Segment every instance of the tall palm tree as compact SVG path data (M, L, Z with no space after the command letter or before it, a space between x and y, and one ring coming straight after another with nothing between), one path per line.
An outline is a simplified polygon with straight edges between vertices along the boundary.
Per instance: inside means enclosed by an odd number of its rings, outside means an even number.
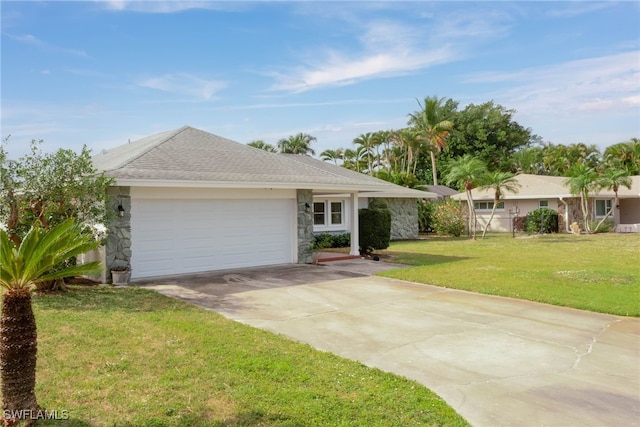
M487 231L494 217L497 206L501 199L504 192L508 191L513 193L517 192L520 185L513 173L507 172L493 171L495 172L488 172L483 179L484 183L481 187L487 189L492 189L494 192L494 201L492 210L488 221L485 225L482 235L482 239L484 239Z
M631 140L627 142L617 143L606 148L603 154L604 162L610 166L621 166L627 169L630 175L636 175L640 174L640 138L631 138Z
M584 221L584 229L587 233L591 231L589 222L591 218L589 210L589 193L596 189L598 175L595 169L585 164L579 163L569 170L569 177L565 180L565 184L569 186L571 193L580 197L580 204Z
M353 140L353 144L366 150L365 152L368 172L370 175L373 171L372 157L373 153L373 149L375 145L375 141L374 134L370 132L359 135Z
M338 165L338 160L340 160L343 158L344 150L341 148L339 148L334 150L330 149L325 150L321 153L320 154L321 159L324 161L333 161L336 166Z
M476 217L473 198L471 190L483 184L483 180L487 172L486 164L482 161L468 154L451 162L449 170L446 176L446 180L449 185L454 185L466 192L467 201L469 216L468 220L469 232L474 240L476 237Z
M626 169L621 168L617 169L613 168L608 168L597 178L597 187L600 189L605 189L612 190L615 196L613 206L607 211L605 216L601 219L594 230L595 233L599 228L610 215L615 207L616 209L619 203L618 198L618 191L620 187L625 187L631 189L632 182L630 178L629 173Z
M442 116L442 106L445 99L433 96L425 98L423 106L418 100L418 105L420 106L420 110L410 114L409 124L413 126L416 130L419 140L426 142L428 145L431 158L433 178L434 185L438 185L437 178L437 171L435 153L440 151L446 147L446 140L450 132L453 128L453 122Z
M0 319L0 375L2 382L2 404L5 417L28 417L30 412L39 410L35 392L37 346L37 330L31 302L31 292L37 282L85 274L92 274L100 271L100 262L74 266L67 265L60 267L67 260L97 247L99 242L92 241L90 236L83 234L79 226L75 225L74 219L70 218L47 231L39 224L34 224L24 238L19 246L15 245L4 230L0 228L0 285L4 290ZM18 420L14 418L6 420L10 425Z
M248 143L247 145L256 148L269 152L275 153L277 152L276 147L275 147L271 144L266 143L262 140L256 140Z
M297 134L286 138L280 139L277 144L279 149L281 153L290 154L315 155L315 152L310 146L312 142L316 141L316 138L308 134L307 134L301 132Z

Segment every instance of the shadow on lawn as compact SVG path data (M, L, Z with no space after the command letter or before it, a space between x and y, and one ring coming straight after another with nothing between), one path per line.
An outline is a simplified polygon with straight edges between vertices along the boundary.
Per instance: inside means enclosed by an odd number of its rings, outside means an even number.
M423 266L443 264L447 263L472 259L471 257L455 256L430 254L426 254L406 252L387 252L386 255L385 260L391 262L416 266Z

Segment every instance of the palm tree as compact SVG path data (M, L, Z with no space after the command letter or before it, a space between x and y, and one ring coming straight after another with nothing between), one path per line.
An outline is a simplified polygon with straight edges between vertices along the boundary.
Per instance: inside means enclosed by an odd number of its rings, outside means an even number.
M439 152L446 147L446 140L450 132L453 128L453 122L442 117L442 105L445 99L434 97L426 97L424 101L424 106L418 101L421 110L410 114L409 124L413 126L416 130L419 140L425 141L428 144L431 158L433 178L433 184L438 185L435 152Z
M291 136L287 138L280 139L277 144L279 149L281 153L290 154L315 155L315 151L309 145L317 139L309 134L306 134L301 132L295 135Z
M501 199L504 192L508 191L513 193L517 192L520 185L513 173L507 172L494 171L486 174L483 180L484 182L481 188L488 189L492 189L494 192L494 202L490 217L483 230L482 239L484 239L487 231L494 216L497 206Z
M353 144L359 147L361 147L365 150L368 173L370 174L373 172L372 155L372 151L374 147L375 143L374 133L369 132L360 135L353 140Z
M277 151L275 147L271 144L266 143L262 140L256 140L251 142L250 142L246 145L256 148L269 152L276 153Z
M37 336L36 325L31 302L31 292L37 282L85 274L92 274L100 271L100 262L74 266L62 264L67 260L97 247L99 243L92 240L90 236L83 234L79 226L75 225L74 218L69 218L46 232L39 223L34 224L24 238L19 246L14 244L4 230L0 228L0 285L4 290L0 320L0 368L2 403L5 417L29 416L30 411L39 411L35 393L36 364L37 352ZM7 421L11 424L18 420L14 418Z
M580 203L584 221L584 229L586 232L590 232L589 193L597 187L597 180L598 176L596 170L586 164L580 163L574 166L569 172L569 178L565 179L565 184L567 184L572 194L580 196Z
M623 186L629 189L631 189L632 182L628 172L626 169L619 168L621 169L608 168L597 178L597 187L600 189L606 189L614 191L615 198L613 206L609 209L604 217L597 225L593 232L596 232L599 228L610 215L614 208L618 206L618 189Z
M321 159L324 161L333 161L336 166L338 165L338 160L340 160L343 158L344 150L341 148L339 148L335 150L330 149L324 150L320 155Z
M640 174L640 138L631 138L629 142L624 142L612 145L606 148L603 155L604 161L608 166L622 166L628 170L629 175L636 175Z
M466 192L469 216L468 220L469 230L473 239L476 239L476 218L473 197L471 191L478 186L482 184L487 171L486 164L482 161L467 154L466 155L451 162L449 170L445 177L449 185L454 185Z

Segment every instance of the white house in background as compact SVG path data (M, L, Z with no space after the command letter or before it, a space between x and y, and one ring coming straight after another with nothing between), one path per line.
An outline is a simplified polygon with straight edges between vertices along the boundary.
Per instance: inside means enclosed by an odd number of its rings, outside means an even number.
M358 208L366 206L371 198L385 198L391 201L394 224L414 222L415 236L412 229L395 226L399 238L417 237L418 229L416 198L436 198L435 194L405 188L301 155L286 155L270 153L186 126L179 129L159 133L96 155L93 159L95 167L115 179L117 183L110 189L111 207L118 214L110 227L104 258L107 269L119 266L131 266L133 279L147 277L276 264L312 262L311 244L314 232L332 229L350 231L352 236L350 254L358 255ZM413 205L413 210L402 210Z
M531 211L543 207L557 211L559 215L559 231L571 232L569 227L571 223L577 222L583 230L584 221L580 205L580 199L571 193L565 182L567 177L521 174L515 177L520 185L518 192L506 192L498 206L489 229L493 231L512 231L512 217L524 217ZM615 206L611 217L614 221L618 232L640 232L640 176L631 176L632 185L630 190L622 186L618 192L618 206ZM484 227L488 220L492 209L494 192L490 190L473 189L472 193L479 227ZM590 209L593 214L592 220L598 221L603 218L614 203L615 193L610 190L602 190L589 196ZM460 193L451 197L457 200L466 201L466 193Z

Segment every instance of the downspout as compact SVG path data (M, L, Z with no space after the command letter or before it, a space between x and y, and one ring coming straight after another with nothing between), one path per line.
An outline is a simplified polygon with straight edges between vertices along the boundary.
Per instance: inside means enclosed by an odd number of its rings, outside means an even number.
M564 201L562 196L559 196L559 201L563 203L565 208L564 217L565 228L567 233L573 233L569 226L568 219L569 219L568 204Z

